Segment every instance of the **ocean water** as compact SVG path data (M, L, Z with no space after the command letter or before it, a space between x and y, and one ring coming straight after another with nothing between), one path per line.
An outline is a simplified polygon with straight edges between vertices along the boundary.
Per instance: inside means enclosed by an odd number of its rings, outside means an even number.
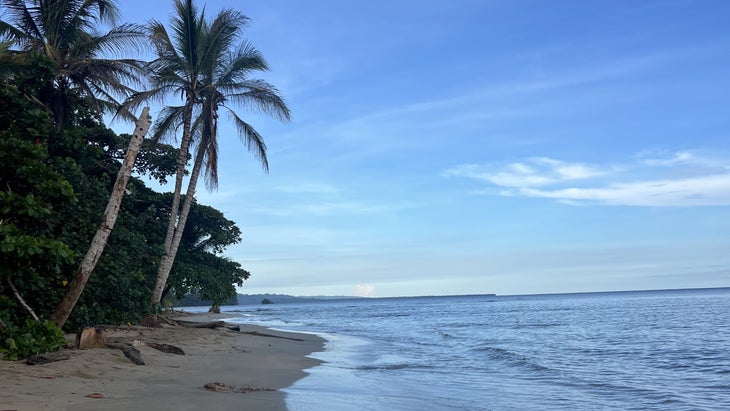
M245 307L228 307L224 310L240 316L233 320L287 330L318 333L327 339L326 351L312 355L326 362L307 371L311 374L287 389L287 405L291 411L332 410L730 410L730 288L720 289L502 297L484 296L367 299Z

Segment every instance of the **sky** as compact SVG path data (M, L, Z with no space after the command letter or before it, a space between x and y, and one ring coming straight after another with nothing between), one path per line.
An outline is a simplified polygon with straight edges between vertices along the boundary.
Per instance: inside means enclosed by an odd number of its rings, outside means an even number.
M229 6L251 17L244 35L266 56L272 71L254 75L276 85L292 110L292 121L284 124L252 111L240 111L266 139L271 172L267 175L240 142L230 122L222 116L219 190L210 193L200 183L197 200L219 209L243 229L243 241L225 253L252 273L240 292L303 295L409 296L491 293L525 294L730 286L730 24L730 2L719 0L604 1L374 0L283 0L227 2L210 0L205 7L208 17ZM152 18L168 23L173 2L119 1L124 21L142 23Z

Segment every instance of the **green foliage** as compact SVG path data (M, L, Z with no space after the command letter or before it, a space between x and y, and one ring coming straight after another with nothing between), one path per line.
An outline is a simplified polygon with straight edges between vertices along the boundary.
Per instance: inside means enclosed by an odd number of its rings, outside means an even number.
M179 150L170 145L160 143L147 139L143 141L141 149L137 157L134 167L135 172L142 175L146 175L162 184L166 184L168 177L174 175L176 171ZM122 159L131 136L123 134L117 138L118 144L117 154L112 154L115 158Z
M84 100L97 116L105 111L114 112L119 106L117 99L126 97L134 91L130 87L138 84L143 75L140 69L141 63L131 59L115 59L108 57L122 50L134 50L142 45L143 33L141 27L128 24L116 25L106 33L101 33L102 23L113 22L118 12L114 0L75 1L50 1L34 2L2 0L2 5L13 11L0 14L0 40L6 43L6 54L13 59L2 59L6 67L10 65L10 77L23 76L24 71L33 69L38 59L45 58L47 69L53 74L38 86L36 95L53 113L54 122L60 131L73 124L83 124L76 121L80 102Z
M63 331L50 321L46 320L39 321L31 320L27 320L23 326L17 327L12 325L4 328L0 328L0 356L5 360L18 360L36 354L57 351L66 344L65 337Z
M174 289L176 297L180 299L189 293L197 294L202 301L210 302L214 306L219 306L236 296L236 285L242 286L245 279L249 278L250 273L243 269L240 264L227 258L204 252L199 252L192 254L184 253L179 255L168 282Z
M157 266L161 254L165 227L163 222L166 218L163 202L163 196L145 187L141 181L133 179L128 186L131 194L125 196L119 216L104 253L101 257L96 269L69 320L67 327L71 329L98 324L116 324L126 322L136 322L149 310L150 289L154 280Z
M7 133L14 133L12 129L0 134L0 201L0 293L11 295L5 284L8 279L15 284L29 303L37 309L49 308L60 292L58 285L64 280L63 273L71 267L75 260L76 252L54 234L53 214L75 200L73 188L61 175L49 166L47 152L44 147L13 137L7 137ZM15 323L21 322L26 314L13 298L0 299L0 310L8 313L8 320Z
M212 207L198 204L194 204L191 208L181 242L181 247L191 252L196 251L204 251L219 254L223 252L228 246L241 242L241 231L233 221L226 219L222 212Z
M135 70L131 66L105 71L104 66L113 60L96 60L96 56L109 42L85 50L70 38L95 26L87 21L80 30L64 25L61 42L68 41L55 55L45 55L62 43L32 49L31 42L41 45L45 40L30 28L39 22L34 15L24 17L34 20L18 26L20 15L14 15L11 23L24 30L20 37L9 42L8 31L0 30L0 162L0 323L1 340L7 357L11 349L21 357L28 347L52 346L51 332L40 323L25 323L28 315L9 286L11 281L25 301L42 318L49 317L65 293L100 221L129 140L129 135L118 136L103 124L100 111L114 108L111 95L104 95L102 88L110 86L122 96L131 91L120 82L107 83L114 75ZM163 247L167 221L170 217L170 195L153 192L140 179L131 178L116 224L100 260L67 324L68 329L89 325L135 321L146 313ZM214 208L195 205L183 243L186 256L179 264L172 289L174 293L192 290L217 303L235 294L235 287L250 275L237 263L221 256L225 248L240 241L241 230ZM163 182L175 172L179 151L170 146L145 141L133 172ZM118 34L124 38L121 46L138 35L126 25ZM49 2L51 8L64 7L74 2ZM74 10L58 10L58 17L73 15ZM112 42L107 33L102 36Z
M197 294L202 301L209 302L216 307L236 296L236 285L242 286L245 279L249 278L250 273L243 269L239 263L226 258L221 255L225 248L241 241L241 232L234 222L225 218L221 212L209 206L194 204L191 209L181 242L181 251L178 255L168 281L168 285L179 300L190 294Z

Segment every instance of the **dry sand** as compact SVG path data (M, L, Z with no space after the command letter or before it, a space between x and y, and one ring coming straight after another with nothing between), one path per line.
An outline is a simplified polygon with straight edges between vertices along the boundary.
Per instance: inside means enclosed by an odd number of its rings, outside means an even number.
M284 395L279 389L289 386L307 374L303 370L317 365L319 361L306 357L311 353L322 350L324 341L317 336L273 331L257 326L241 325L241 333L223 328L205 329L178 327L149 328L133 327L107 330L107 341L131 343L135 340L148 343L167 343L183 348L186 355L167 354L143 345L138 347L146 364L138 366L129 361L120 350L108 349L66 350L71 359L31 366L21 362L0 361L0 410L177 410L286 410ZM228 386L269 389L276 391L241 392L217 392L206 390L204 384L218 381ZM247 334L248 330L300 339L302 341ZM185 320L206 321L221 318L208 315L184 317ZM86 395L100 393L104 398L91 398Z

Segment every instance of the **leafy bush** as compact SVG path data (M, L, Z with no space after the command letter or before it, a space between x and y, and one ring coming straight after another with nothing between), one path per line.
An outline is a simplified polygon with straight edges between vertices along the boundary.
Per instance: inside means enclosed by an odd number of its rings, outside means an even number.
M48 352L57 351L66 344L66 340L63 331L52 322L48 320L37 321L33 320L28 320L22 327L10 326L4 328L0 328L0 356L5 360L16 360L36 354Z

